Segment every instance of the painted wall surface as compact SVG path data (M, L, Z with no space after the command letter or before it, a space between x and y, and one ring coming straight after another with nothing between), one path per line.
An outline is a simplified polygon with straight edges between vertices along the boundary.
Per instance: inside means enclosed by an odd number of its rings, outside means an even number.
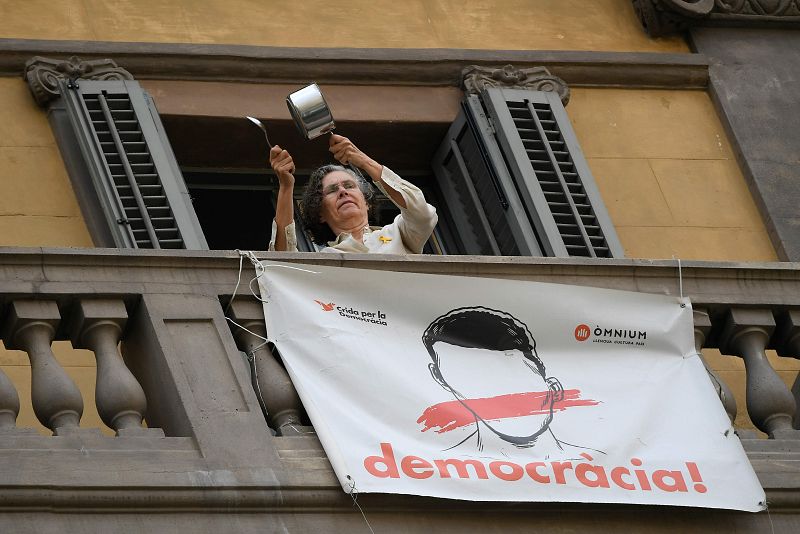
M309 0L290 2L279 0L170 0L119 0L112 2L105 0L30 0L26 2L0 0L0 35L7 38L141 42L170 42L305 47L443 48L687 52L688 48L682 38L649 39L642 30L629 0L385 0L351 0L344 2Z
M572 97L567 110L628 258L672 258L729 261L777 261L776 254L717 115L707 94L700 91L599 89L572 89Z
M43 246L92 247L92 242L85 225L46 115L34 102L23 79L0 78L0 176L2 180L2 193L0 197L0 246Z
M68 247L92 247L92 242L85 225L46 116L36 105L23 79L0 78L0 185L0 246L36 247L41 246ZM68 342L58 342L53 345L58 359L83 392L85 407L84 423L93 427L102 426L94 404L95 357L88 351L74 351ZM20 398L21 410L18 421L20 426L44 429L35 419L30 400L30 368L27 354L21 351L10 351L0 348L0 367L16 385Z
M775 251L708 95L700 91L596 89L573 89L567 111L628 258L671 258L730 261L778 261ZM717 349L704 349L703 353L709 365L732 390L738 404L735 428L755 429L747 414L745 366L741 358L722 355ZM769 362L790 389L800 370L800 361L776 356L775 351L767 351Z

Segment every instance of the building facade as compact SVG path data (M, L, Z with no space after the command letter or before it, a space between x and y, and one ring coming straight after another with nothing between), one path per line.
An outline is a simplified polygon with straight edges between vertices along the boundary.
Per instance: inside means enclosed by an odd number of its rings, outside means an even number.
M306 141L296 131L284 102L287 94L314 80L322 87L341 131L373 157L418 184L440 213L440 225L422 258L362 257L330 258L301 240L302 253L259 253L259 257L365 268L535 280L671 294L684 290L696 308L695 334L717 388L767 493L771 514L590 505L492 505L370 495L359 499L376 531L563 528L721 529L797 531L799 474L796 408L800 349L800 221L795 207L800 196L800 8L795 1L744 0L740 2L661 0L343 2L115 2L73 0L19 4L0 1L0 207L2 290L0 377L1 524L7 532L121 528L325 531L368 528L349 496L342 493L280 363L256 339L228 325L226 316L259 333L265 328L256 301L229 302L238 278L240 256L232 250L266 250L277 182L268 168L264 137L244 116L256 116L266 124L271 141L291 150L301 179L327 158L326 140ZM259 362L271 418L265 423L240 350Z

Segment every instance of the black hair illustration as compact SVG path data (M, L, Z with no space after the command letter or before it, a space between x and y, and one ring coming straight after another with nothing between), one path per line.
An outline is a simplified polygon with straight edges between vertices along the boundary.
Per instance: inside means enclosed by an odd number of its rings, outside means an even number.
M434 380L453 395L475 418L476 423L481 423L503 440L519 448L525 448L534 446L539 436L548 430L553 417L553 404L563 398L564 392L561 384L555 377L547 377L544 363L536 353L536 342L526 324L507 312L478 306L454 309L432 321L423 334L422 341L432 360L428 367ZM543 404L549 412L542 421L541 426L528 435L516 436L500 432L488 423L465 402L466 398L448 383L440 368L440 359L435 349L436 343L443 343L468 348L475 348L502 351L519 350L527 367L542 377L549 387L547 397ZM479 448L481 446L480 425L476 424L476 430L455 446L459 445L478 433Z

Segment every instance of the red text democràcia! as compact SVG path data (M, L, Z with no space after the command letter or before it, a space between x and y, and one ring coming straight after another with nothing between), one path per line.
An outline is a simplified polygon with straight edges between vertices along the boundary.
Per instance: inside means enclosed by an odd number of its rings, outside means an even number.
M586 453L579 454L585 460L555 461L537 461L522 465L508 461L492 461L487 463L476 459L437 459L429 461L417 456L403 456L398 464L391 443L381 443L381 455L369 456L364 459L364 467L375 478L400 478L401 474L414 479L442 478L485 479L494 478L505 481L518 481L526 477L539 484L568 484L568 479L573 479L590 488L609 488L613 486L632 491L651 491L655 488L667 492L688 492L684 471L659 469L648 473L639 458L631 458L630 466L615 466L608 469L602 465L592 464L593 457ZM695 462L685 462L686 469L696 493L706 493L707 489Z

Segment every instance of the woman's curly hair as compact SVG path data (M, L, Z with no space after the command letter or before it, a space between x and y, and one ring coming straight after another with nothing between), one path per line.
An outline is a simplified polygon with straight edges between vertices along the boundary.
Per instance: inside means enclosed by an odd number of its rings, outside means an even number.
M310 176L304 190L300 205L302 224L314 243L318 245L325 245L337 237L326 223L320 222L320 216L323 196L322 189L322 179L331 172L341 171L350 175L357 183L366 201L368 210L368 216L372 216L375 191L365 179L351 169L341 165L329 164L317 168Z

